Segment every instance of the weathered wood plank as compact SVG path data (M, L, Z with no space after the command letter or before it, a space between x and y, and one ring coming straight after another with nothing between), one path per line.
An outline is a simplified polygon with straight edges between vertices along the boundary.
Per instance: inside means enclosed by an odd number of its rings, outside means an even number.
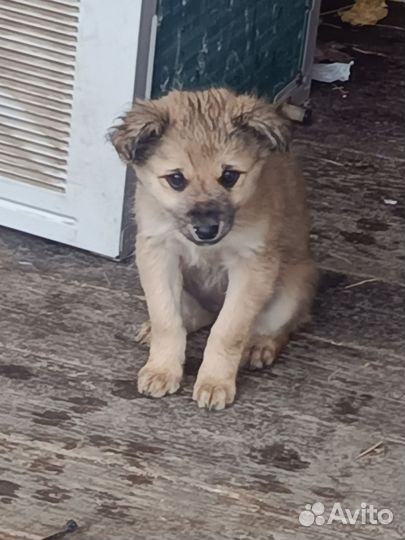
M374 348L403 354L405 337L401 331L404 324L405 287L396 284L377 281L363 281L356 279L347 279L344 275L333 272L326 272L322 275L318 293L314 308L314 323L308 327L308 332L328 340L343 344L347 343L363 348Z
M81 347L91 338L96 345L102 340L110 348L123 341L130 347L135 333L135 326L146 318L145 303L138 295L116 290L110 291L63 281L57 282L35 273L5 272L0 270L2 289L0 304L3 308L0 317L1 340L5 344L9 343L28 351L33 346L37 352L49 351L58 346L58 353L63 351L67 357L72 354L77 355L77 346ZM323 277L314 311L315 324L308 330L313 334L338 343L368 347L372 338L371 347L393 352L403 353L404 338L400 330L404 322L404 288L390 283L376 281L349 288L353 283L342 274L326 272ZM384 322L384 336L381 332L381 326ZM23 278L25 287L20 287ZM21 326L26 329L22 333Z
M308 198L313 217L313 247L320 265L325 268L398 282L404 284L404 272L405 248L403 240L405 233L405 187L403 179L405 175L405 162L401 163L388 159L364 156L337 149L332 150L309 143L296 142L296 151L301 158L308 183ZM392 201L396 204L386 204Z
M297 515L306 503L320 499L327 504L336 500L350 507L364 500L391 508L400 516L403 492L400 466L403 400L395 383L403 374L402 357L393 354L400 342L384 343L382 352L350 333L350 324L341 328L321 301L319 315L320 335L298 336L285 352L282 360L266 373L242 374L238 401L233 408L218 416L198 410L190 399L195 366L201 356L203 336L197 337L190 348L191 365L181 393L158 402L138 395L134 383L135 371L145 359L146 351L132 344L133 322L145 317L143 302L122 291L110 291L18 272L2 276L0 375L4 391L0 398L2 438L10 457L2 461L2 480L20 486L7 508L2 526L10 531L18 514L18 529L40 535L72 516L87 527L81 538L95 539L107 530L109 537L186 538L260 538L270 525L274 538L315 537L316 531L297 530ZM370 292L362 287L347 289L345 277L329 273L321 296L339 314L339 322L354 305L369 302ZM371 297L393 300L394 329L401 312L395 301L396 287L385 283L373 284L380 293ZM384 440L386 456L355 461L357 454L380 439ZM364 528L359 538L382 538L381 530ZM348 338L355 343L350 347L335 346L331 342ZM334 531L334 538L350 538L351 530ZM389 538L401 538L395 524ZM378 324L378 318L368 316L368 325ZM227 515L225 532L222 527L224 511ZM365 462L370 476L364 480ZM372 311L382 310L379 300ZM382 485L376 494L375 484Z
M336 457L332 451L329 462L320 463L325 469L325 479L337 472L348 474L350 468L357 467L362 478L366 477L368 489L360 495L347 486L344 479L336 490L325 486L308 485L297 493L296 484L303 472L290 476L288 484L282 487L269 472L251 481L244 479L241 484L221 469L221 462L211 464L209 485L202 477L188 478L183 467L188 465L187 456L180 456L175 478L166 469L158 471L151 466L147 452L133 448L130 456L125 448L117 450L107 436L98 452L86 451L85 444L75 449L64 449L58 441L48 444L34 444L19 437L1 438L0 445L3 455L13 456L13 463L8 458L13 480L3 480L3 489L8 495L0 529L14 528L13 518L18 514L19 529L26 532L25 538L47 534L73 515L83 529L75 538L95 540L108 534L108 538L251 538L325 538L326 529L333 538L351 538L355 529L349 527L304 528L298 525L297 517L305 502L322 499L328 509L336 499L347 505L358 506L364 495L375 502L373 481L379 480L374 476L379 466L378 458L361 465L353 465L341 460L337 468L333 461ZM356 538L400 538L400 522L389 528L366 526L356 529ZM343 451L351 436L350 429L336 434L329 442ZM385 465L392 466L401 454L402 448L393 446L389 458L385 457ZM296 494L298 507L291 504L291 492ZM257 458L267 460L264 454Z
M88 286L93 286L103 288L107 290L116 289L131 291L134 284L138 283L133 256L124 262L116 262L76 249L44 239L35 237L9 229L0 228L0 268L9 271L17 270L26 273L39 273L52 279L58 280L65 278L71 281L75 281L79 284L84 283Z
M241 525L246 512L257 512L255 522L258 533L263 524L259 517L278 523L270 509L279 516L281 531L292 527L280 518L291 519L291 505L303 505L309 495L327 502L331 499L347 503L365 498L388 505L396 478L397 497L403 487L394 463L402 449L390 436L390 428L403 409L391 410L389 402L386 419L379 419L375 408L364 415L359 414L359 407L367 408L372 396L352 394L347 402L342 398L330 410L327 396L336 394L333 377L318 380L308 373L304 379L299 369L295 379L283 381L283 366L279 364L269 384L269 376L245 375L244 391L249 395L249 402L235 407L223 415L208 415L192 407L189 390L166 400L154 401L137 396L136 392L120 386L118 395L91 365L88 370L35 358L36 374L30 367L30 358L26 354L25 363L8 372L8 401L0 409L9 411L10 425L2 430L13 464L3 478L21 485L24 496L35 488L42 496L14 501L17 506L26 504L27 521L25 526L30 526L35 506L35 525L50 525L72 514L89 525L95 498L99 500L96 515L103 513L103 501L108 498L112 507L108 518L119 512L122 535L130 530L123 526L130 523L141 513L147 531L154 530L149 521L155 522L155 512L139 504L148 497L162 497L162 492L154 484L156 477L176 485L177 513L187 514L180 496L185 481L185 498L190 497L191 486L195 503L207 504L198 491L228 494L214 504L226 507L231 519L238 519L231 536L245 531L248 538L250 531ZM360 451L381 437L385 439L387 453L383 460L374 458L365 462L374 472L367 489L362 478L365 464L354 459ZM137 486L131 503L124 504L125 473ZM61 479L55 457L77 460ZM393 476L385 483L388 493L379 492L376 501L375 482L386 478L387 466ZM198 537L215 537L216 521L200 518L198 526L207 531L213 526L211 535ZM88 460L97 463L102 469L98 474L91 471L77 473ZM19 474L14 447L23 453L25 462ZM88 493L86 478L93 478L95 474L100 477L100 483L95 482ZM238 508L241 495L248 499L245 510ZM28 458L32 453L30 475L26 475ZM151 492L145 495L139 486L149 486ZM43 477L32 476L31 470L42 471ZM60 494L61 500L49 500L55 492ZM112 480L105 479L105 470L112 472ZM198 534L195 523L188 534ZM45 451L50 448L53 458L47 459ZM333 415L324 417L324 411L333 410ZM94 539L98 530L89 528ZM118 464L119 474L110 469ZM159 524L160 530L167 531L164 524ZM45 458L38 463L38 453ZM382 407L378 399L374 407ZM383 431L374 428L374 421ZM17 416L19 425L13 425Z

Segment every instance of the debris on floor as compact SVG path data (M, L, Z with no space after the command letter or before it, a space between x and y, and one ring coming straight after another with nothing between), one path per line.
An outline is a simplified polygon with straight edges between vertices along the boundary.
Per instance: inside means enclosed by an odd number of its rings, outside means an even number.
M371 446L360 453L356 458L356 460L360 459L367 456L374 456L382 454L384 454L384 444L382 440L381 440Z
M44 540L61 540L66 538L66 536L78 530L78 524L73 520L69 520L65 525L64 529L43 539Z
M332 83L338 81L344 82L349 80L351 68L355 62L351 61L347 63L338 62L332 63L320 63L314 64L312 72L312 79L319 82Z
M376 25L378 22L386 17L388 13L388 8L385 0L357 0L355 4L349 9L343 8L339 13L341 20L346 23L356 26Z
M398 204L398 201L394 199L388 198L384 198L383 200L386 205L390 205L394 206Z

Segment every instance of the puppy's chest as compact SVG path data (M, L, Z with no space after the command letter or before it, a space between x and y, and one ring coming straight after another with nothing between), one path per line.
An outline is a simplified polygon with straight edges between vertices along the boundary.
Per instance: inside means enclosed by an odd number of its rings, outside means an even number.
M228 272L220 250L213 248L196 247L192 246L181 253L180 258L185 290L198 300L201 305L208 310L214 312L218 312L221 308L223 304L228 283Z

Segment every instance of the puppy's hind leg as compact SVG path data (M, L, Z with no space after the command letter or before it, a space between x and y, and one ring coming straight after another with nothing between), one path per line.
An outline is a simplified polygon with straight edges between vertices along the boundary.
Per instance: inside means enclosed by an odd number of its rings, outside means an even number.
M151 324L150 320L147 320L139 325L137 328L137 331L135 335L135 342L144 345L150 346L151 336Z
M283 348L288 343L289 333L285 331L276 336L268 335L253 334L248 345L245 350L241 365L242 369L244 367L253 370L259 370L271 365L278 356Z
M210 312L202 307L198 301L191 295L183 289L181 299L181 313L188 334L191 333L198 331L198 330L211 325L214 321L216 317L215 313Z
M272 364L288 341L290 333L294 331L302 324L309 320L309 315L317 280L317 270L311 261L306 264L294 265L286 268L282 279L275 292L274 296L258 317L253 327L249 343L245 350L241 367L246 367L253 370L261 369Z
M197 331L202 328L209 326L214 322L216 315L204 309L197 300L186 291L183 289L181 297L181 313L187 333L192 333ZM150 345L151 333L151 324L149 320L140 325L135 336L135 341L143 345Z

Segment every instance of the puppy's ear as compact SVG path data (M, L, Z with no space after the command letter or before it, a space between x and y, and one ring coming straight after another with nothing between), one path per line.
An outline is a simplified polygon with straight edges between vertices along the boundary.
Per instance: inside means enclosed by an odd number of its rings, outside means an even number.
M232 119L232 123L236 129L253 136L271 150L288 151L289 143L291 139L291 131L290 122L281 112L281 108L270 104L260 99L255 98L251 96L239 96L236 100L236 105Z
M137 101L131 110L121 118L122 124L112 128L109 134L109 138L123 161L127 163L132 162L138 165L143 165L152 154L155 148L166 129L169 123L169 116L168 112L159 102L159 100L151 101Z

